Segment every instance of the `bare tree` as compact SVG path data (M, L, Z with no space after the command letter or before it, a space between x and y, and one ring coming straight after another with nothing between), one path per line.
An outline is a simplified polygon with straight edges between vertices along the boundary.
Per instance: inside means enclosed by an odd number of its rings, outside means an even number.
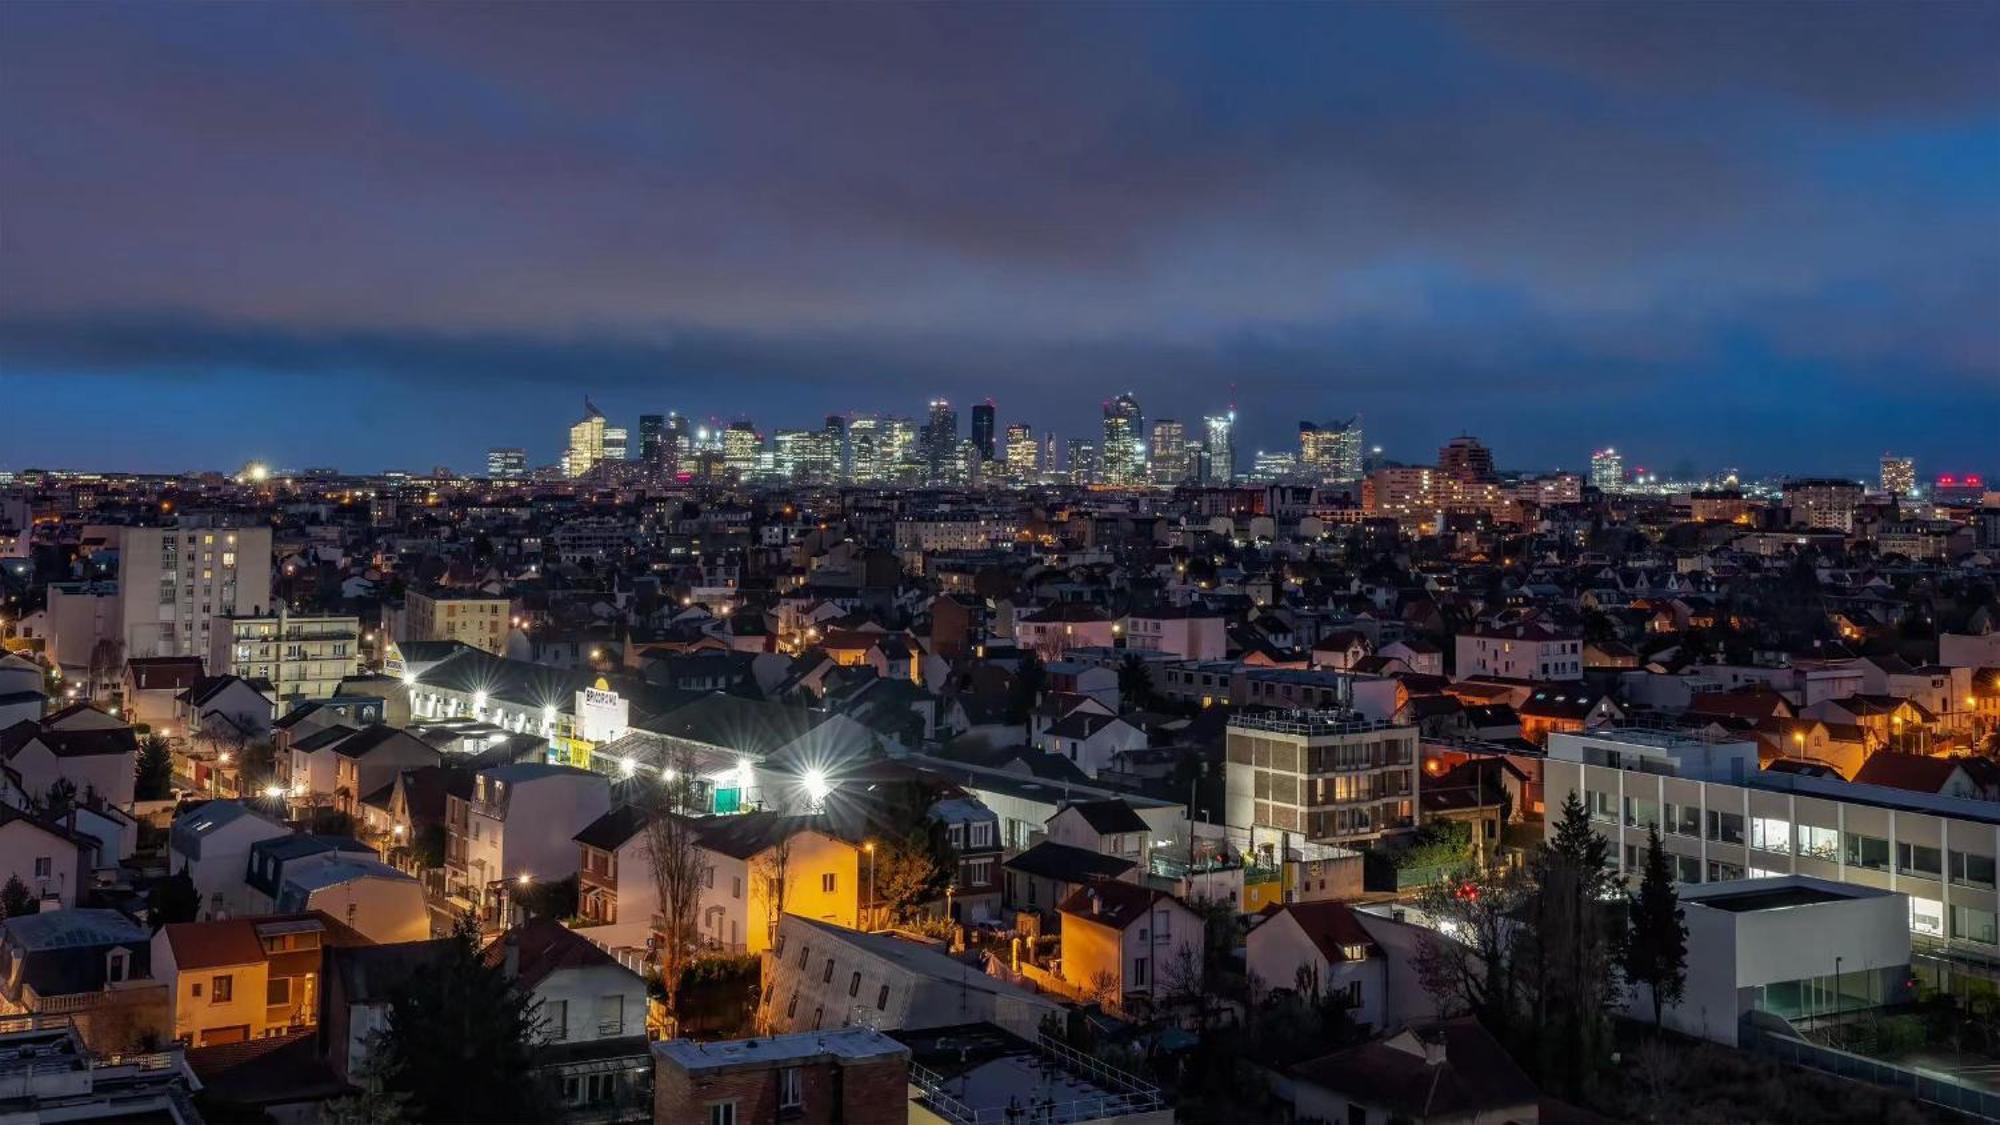
M660 936L658 959L669 1017L677 1019L680 978L694 947L700 891L707 858L696 821L687 814L696 808L700 790L694 753L675 743L667 753L659 786L644 785L634 799L647 813L645 833L649 863L657 895Z
M766 911L767 943L775 941L776 928L784 913L786 899L789 889L789 859L792 848L793 834L789 831L782 834L778 842L759 856L753 866L752 878L763 880Z

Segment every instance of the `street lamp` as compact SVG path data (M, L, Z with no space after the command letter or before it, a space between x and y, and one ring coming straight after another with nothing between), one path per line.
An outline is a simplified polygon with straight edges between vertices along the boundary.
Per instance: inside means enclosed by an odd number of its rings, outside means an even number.
M875 845L873 841L864 842L864 850L868 856L869 868L869 887L868 906L869 918L872 923L876 908L875 865Z

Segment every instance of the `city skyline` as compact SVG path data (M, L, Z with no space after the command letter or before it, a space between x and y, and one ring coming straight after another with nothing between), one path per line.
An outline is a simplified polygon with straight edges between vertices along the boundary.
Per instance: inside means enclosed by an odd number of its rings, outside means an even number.
M783 10L682 6L297 6L281 20L252 8L13 5L0 14L7 267L0 276L0 375L18 409L47 423L10 436L7 463L165 471L261 456L302 464L480 463L489 445L547 448L545 423L587 390L625 423L668 408L702 419L783 403L782 426L855 410L911 415L934 395L1070 437L1105 397L1131 389L1151 416L1191 420L1233 402L1243 417L1242 453L1291 447L1297 420L1362 414L1385 448L1423 451L1461 430L1481 435L1520 468L1579 466L1591 448L1613 443L1657 464L1857 475L1885 448L1941 470L1982 471L2000 401L2000 236L2000 99L1994 7L1791 6L1425 7Z

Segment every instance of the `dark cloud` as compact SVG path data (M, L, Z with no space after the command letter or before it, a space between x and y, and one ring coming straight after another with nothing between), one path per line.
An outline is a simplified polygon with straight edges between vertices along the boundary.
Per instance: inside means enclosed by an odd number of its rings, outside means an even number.
M1097 398L1128 386L1177 413L1284 399L1284 414L1369 410L1419 444L1462 424L1437 406L1454 400L1558 456L1526 400L1587 395L1602 418L1770 363L1769 377L1879 394L1859 372L1894 363L1902 394L1952 396L2000 383L1991 310L2000 298L2000 138L1993 5L1840 6L560 5L0 5L0 356L0 378L14 370L192 382L337 373L372 387L557 386L696 398L730 414L729 391L786 387L799 409L912 409L930 394L1036 396L1043 424L1080 433ZM466 410L495 430L524 425L499 401ZM1720 442L1654 422L1661 441Z

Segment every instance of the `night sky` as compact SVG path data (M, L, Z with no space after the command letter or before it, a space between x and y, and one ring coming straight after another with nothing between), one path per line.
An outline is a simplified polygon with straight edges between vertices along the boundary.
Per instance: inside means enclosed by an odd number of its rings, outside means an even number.
M641 411L752 418L766 431L856 409L920 415L926 398L996 399L1000 421L1089 437L1102 399L1131 389L1150 418L1239 409L1244 451L1292 445L1298 419L1364 414L1371 443L1417 461L1463 429L1492 444L1503 468L1582 467L1592 447L1615 443L1647 467L1868 474L1884 449L1917 455L1922 474L2000 466L2000 5L1145 6L229 5L7 3L0 20L0 468L232 469L254 455L285 466L473 468L499 443L551 460L585 393L634 432Z

